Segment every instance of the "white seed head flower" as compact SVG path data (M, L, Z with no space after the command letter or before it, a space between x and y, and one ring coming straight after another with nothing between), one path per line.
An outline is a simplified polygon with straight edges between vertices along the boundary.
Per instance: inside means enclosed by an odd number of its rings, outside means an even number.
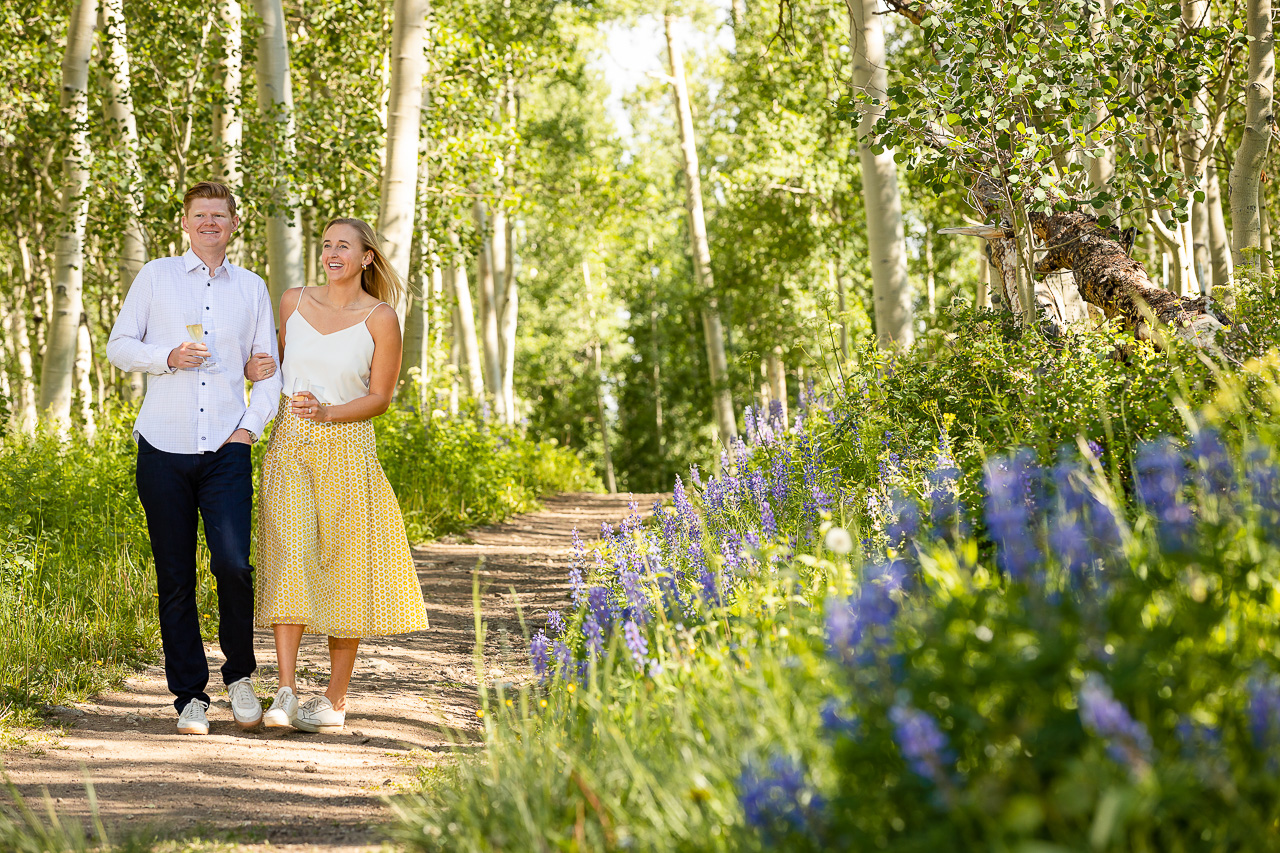
M844 555L850 553L853 547L853 541L849 532L845 529L841 527L832 527L826 534L824 542L827 549L837 554Z

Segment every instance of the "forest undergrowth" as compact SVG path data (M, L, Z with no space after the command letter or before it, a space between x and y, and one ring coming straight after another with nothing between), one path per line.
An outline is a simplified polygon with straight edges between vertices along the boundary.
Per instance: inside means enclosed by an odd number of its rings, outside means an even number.
M1161 352L1103 329L1048 340L988 314L965 317L906 356L855 358L824 395L805 388L794 421L754 409L713 475L693 469L674 483L674 501L643 523L637 511L592 547L579 544L570 577L574 597L564 610L534 616L529 652L538 683L519 691L498 685L481 695L486 751L423 773L421 791L397 801L397 838L414 849L889 850L1265 850L1280 828L1280 451L1280 361L1275 300L1255 293L1237 307L1249 321L1229 359L1202 358L1176 343Z
M66 442L46 433L29 438L12 434L0 440L0 727L33 720L42 707L85 695L117 681L158 656L160 643L155 604L155 579L144 516L134 486L135 447L130 434L136 411L122 405L101 417L97 438L90 443L77 431ZM536 507L538 496L552 492L596 489L599 485L574 454L553 444L536 442L520 431L489 423L469 412L456 418L395 408L375 421L380 460L399 499L411 541L422 541L495 521ZM208 553L201 536L199 547L199 609L206 638L217 637L216 587L208 570ZM254 449L256 478L267 443L262 440Z

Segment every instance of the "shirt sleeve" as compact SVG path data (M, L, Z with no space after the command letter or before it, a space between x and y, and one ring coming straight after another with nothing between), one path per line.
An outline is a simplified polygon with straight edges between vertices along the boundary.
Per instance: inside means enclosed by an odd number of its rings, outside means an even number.
M111 363L126 373L145 372L152 374L164 374L174 372L167 362L171 348L160 344L150 344L145 341L153 291L153 272L150 265L145 265L135 278L124 301L120 312L113 326L107 345L107 355Z
M278 408L282 385L273 312L270 297L264 284L260 286L252 353L268 352L277 363L277 370L271 377L252 384L249 405L239 424L239 428L246 429L260 437L266 425L273 419Z

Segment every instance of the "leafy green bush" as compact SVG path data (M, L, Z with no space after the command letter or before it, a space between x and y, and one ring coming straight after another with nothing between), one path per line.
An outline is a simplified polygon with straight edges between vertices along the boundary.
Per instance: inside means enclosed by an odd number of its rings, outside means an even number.
M1280 356L1273 354L1220 376L1197 360L1169 382L1171 358L1136 347L1125 366L1111 360L1102 333L1068 344L1095 354L1075 367L1047 343L1038 362L987 329L950 354L900 360L891 376L832 403L807 397L798 429L753 411L746 442L734 445L717 477L676 483L675 501L646 526L635 515L603 543L594 569L582 551L569 572L575 598L569 614L551 613L529 644L539 686L484 697L485 755L459 762L399 804L397 837L418 849L651 849L1130 850L1265 849L1280 825L1280 573ZM983 388L986 407L967 399Z

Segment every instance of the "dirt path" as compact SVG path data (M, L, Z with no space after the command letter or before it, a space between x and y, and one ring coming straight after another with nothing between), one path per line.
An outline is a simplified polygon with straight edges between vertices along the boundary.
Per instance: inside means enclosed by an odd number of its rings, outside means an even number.
M429 631L364 643L349 694L347 729L342 735L310 735L292 731L240 732L233 723L217 671L222 661L216 645L207 648L211 664L211 731L208 737L179 736L162 668L153 667L128 680L121 691L103 694L52 720L50 729L29 733L29 746L0 754L6 771L26 796L39 798L45 786L65 816L87 816L86 775L94 781L100 812L115 837L145 828L165 837L230 841L244 850L365 851L382 849L378 825L389 817L382 797L411 784L415 767L450 751L450 730L459 731L464 739L476 737L472 572L481 559L482 610L490 626L485 658L490 679L518 678L529 668L515 602L535 625L567 600L567 567L573 528L587 540L597 537L602 522L618 523L627 513L627 497L575 493L546 499L543 510L475 531L455 543L432 543L414 551L432 626ZM301 648L299 693L304 697L319 692L328 672L325 639L309 637ZM256 632L259 667L255 680L259 696L270 696L274 689L275 659L270 632ZM646 516L654 496L635 496Z

